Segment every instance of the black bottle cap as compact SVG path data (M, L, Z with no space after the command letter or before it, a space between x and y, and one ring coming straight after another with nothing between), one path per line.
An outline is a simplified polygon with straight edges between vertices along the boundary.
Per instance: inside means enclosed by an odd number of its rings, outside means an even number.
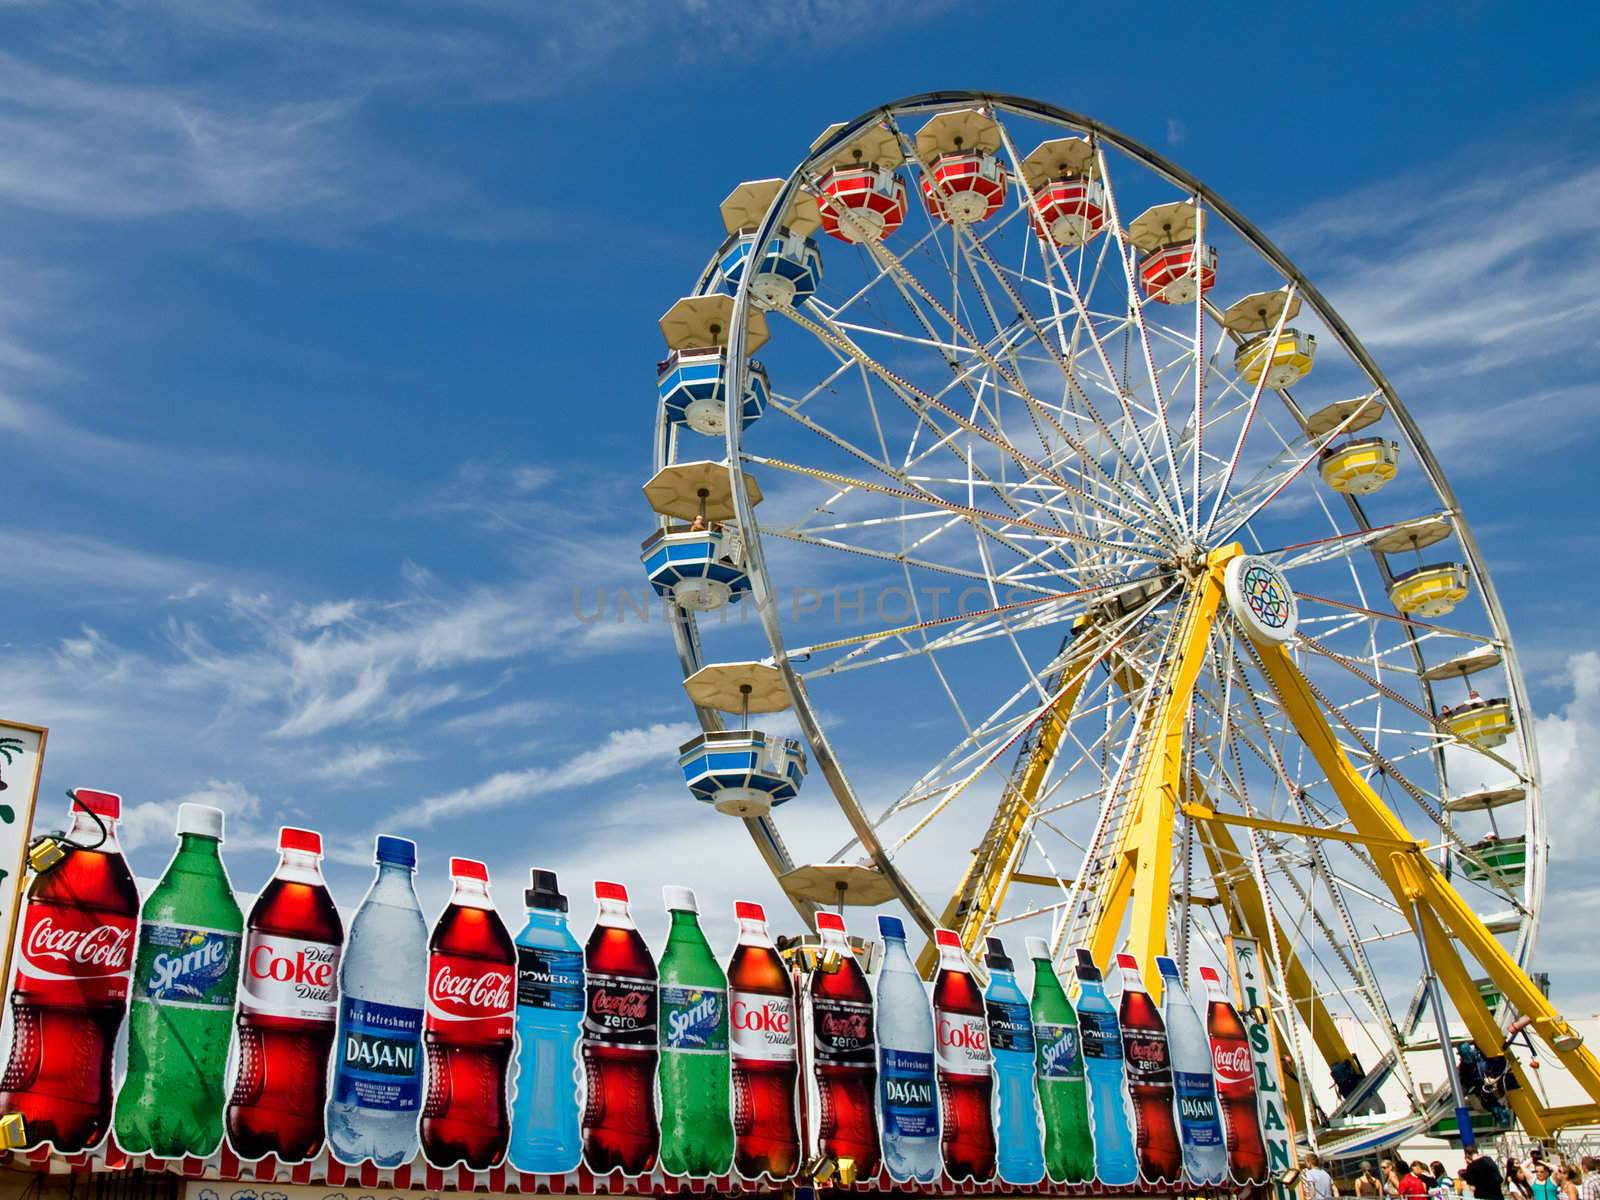
M525 905L529 908L535 908L566 913L568 909L568 899L559 889L556 872L535 867L531 871L531 887L525 890Z
M1101 981L1101 973L1093 958L1092 954L1087 948L1077 948L1076 953L1077 958L1076 973L1080 980L1091 981Z
M987 966L992 970L1014 971L1013 961L1007 954L1001 939L994 937L987 937L985 958Z

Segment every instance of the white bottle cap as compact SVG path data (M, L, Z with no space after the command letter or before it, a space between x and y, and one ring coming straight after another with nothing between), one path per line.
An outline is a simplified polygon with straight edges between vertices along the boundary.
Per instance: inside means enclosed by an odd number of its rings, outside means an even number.
M663 898L665 907L668 911L683 911L698 914L698 907L694 891L686 887L671 885L665 885L662 889Z
M176 831L178 835L192 834L213 838L219 841L223 839L224 814L221 809L207 805L195 803L184 803L179 805Z
M1025 948L1029 958L1050 960L1050 955L1047 943L1042 937L1034 936L1025 937Z

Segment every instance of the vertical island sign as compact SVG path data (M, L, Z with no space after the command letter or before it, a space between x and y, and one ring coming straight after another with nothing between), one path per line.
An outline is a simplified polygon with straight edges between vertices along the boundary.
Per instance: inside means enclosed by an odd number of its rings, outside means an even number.
M1234 964L1234 975L1237 991L1237 1006L1247 1034L1255 1069L1259 1112L1274 1193L1280 1200L1293 1195L1280 1181L1295 1165L1294 1140L1281 1079L1278 1053L1270 1018L1269 996L1257 940L1232 936L1228 941Z
M11 956L22 899L21 889L25 878L25 858L30 838L47 730L42 727L0 720L0 927L6 934L5 948L0 953L0 988L10 979Z

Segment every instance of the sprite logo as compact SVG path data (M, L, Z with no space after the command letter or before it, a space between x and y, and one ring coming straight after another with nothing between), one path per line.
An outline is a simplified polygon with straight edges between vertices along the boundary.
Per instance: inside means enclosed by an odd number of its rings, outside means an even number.
M239 934L214 930L161 924L148 924L143 928L137 970L138 998L162 1003L211 1008L229 1008L233 1004L238 968Z

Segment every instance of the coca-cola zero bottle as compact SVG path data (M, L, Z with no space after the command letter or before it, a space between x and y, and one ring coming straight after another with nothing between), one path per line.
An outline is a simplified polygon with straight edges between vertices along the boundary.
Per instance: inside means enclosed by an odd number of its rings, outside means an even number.
M877 1080L872 995L866 979L846 938L842 916L820 911L815 918L823 955L811 976L809 988L814 1064L819 1100L818 1147L821 1153L841 1163L850 1159L855 1176L867 1180L877 1175L880 1159L878 1133L874 1109Z
M1246 1030L1238 1012L1224 991L1219 971L1203 965L1199 973L1207 989L1206 1025L1210 1046L1216 1091L1225 1138L1230 1174L1238 1184L1260 1183L1268 1177L1267 1153L1260 1125L1253 1057Z
M995 1174L996 1144L991 1107L993 1094L992 1057L984 998L970 968L959 936L948 929L937 929L935 938L939 959L933 997L936 1037L936 1058L942 1120L941 1142L946 1174L955 1181L987 1181Z
M1182 1153L1174 1116L1174 1079L1165 1025L1155 1004L1143 985L1136 959L1127 953L1114 956L1122 987L1118 1017L1126 1066L1128 1090L1133 1109L1135 1140L1140 1174L1146 1182L1155 1184L1176 1183L1182 1179Z
M293 1164L315 1156L323 1143L328 1061L337 1018L337 971L344 935L342 922L321 874L321 835L313 831L284 827L279 836L280 864L249 913L240 982L235 1083L226 1113L227 1136L238 1158L255 1161L269 1154Z
M593 1173L637 1175L650 1171L657 1161L660 1139L654 1095L658 1053L658 985L656 965L630 914L625 886L598 880L593 888L599 912L585 948L586 1009L582 1051L587 1089L583 1121L584 1159Z
M65 842L66 858L32 879L15 953L17 967L12 998L13 1034L10 1059L0 1085L0 1112L24 1114L27 1146L47 1145L62 1153L76 1153L95 1145L104 1137L111 1118L113 1050L127 1005L139 896L115 836L121 797L109 792L74 789L73 824Z
M760 904L742 901L737 902L738 942L728 969L735 1136L735 1169L746 1178L788 1179L800 1165L795 1094L798 1075L797 1041L792 979L768 932L764 910Z
M487 866L473 859L451 858L452 894L430 937L424 1035L429 1082L419 1131L424 1158L439 1168L463 1163L474 1171L493 1167L504 1157L509 1139L506 1078L513 1042L515 950L509 933L490 899Z

